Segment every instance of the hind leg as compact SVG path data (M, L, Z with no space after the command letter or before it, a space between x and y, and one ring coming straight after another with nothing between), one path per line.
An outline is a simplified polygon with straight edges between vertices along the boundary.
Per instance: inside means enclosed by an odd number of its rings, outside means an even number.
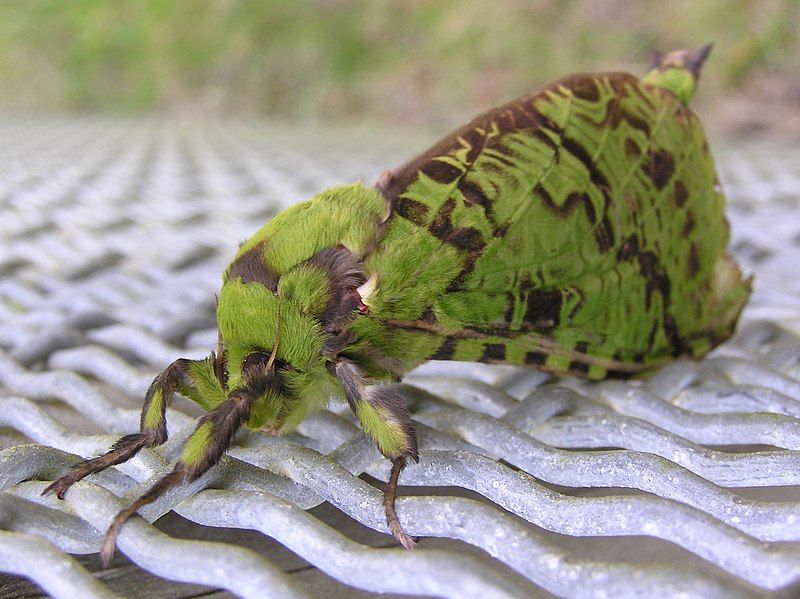
M143 448L161 445L167 440L166 411L175 391L187 396L207 410L212 409L224 400L226 396L216 366L218 362L212 354L211 358L204 360L178 359L157 376L147 391L140 421L140 432L121 437L106 454L77 463L70 469L69 473L55 481L44 490L43 494L54 492L59 499L63 499L65 493L73 484L89 475L106 469L111 466L125 462L135 455Z

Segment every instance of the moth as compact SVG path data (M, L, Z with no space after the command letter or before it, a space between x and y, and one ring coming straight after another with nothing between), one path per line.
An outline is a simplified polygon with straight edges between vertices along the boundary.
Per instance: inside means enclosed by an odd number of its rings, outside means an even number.
M196 479L219 461L239 427L285 433L334 397L347 401L364 431L393 464L383 501L388 525L395 538L408 549L416 544L399 523L394 507L398 478L408 459L419 460L415 428L402 397L388 384L427 360L456 360L521 365L591 379L632 375L682 357L699 358L731 335L751 288L726 250L729 237L722 195L702 126L688 106L710 47L652 55L650 70L642 80L625 73L575 74L481 115L403 166L383 173L372 187L357 183L332 188L277 215L243 244L224 274L217 307L219 343L206 360L177 359L156 377L146 394L139 432L121 437L107 454L80 462L45 490L62 498L73 483L167 440L165 411L176 391L205 409L173 470L118 515L106 534L101 556L109 561L122 523L173 485Z

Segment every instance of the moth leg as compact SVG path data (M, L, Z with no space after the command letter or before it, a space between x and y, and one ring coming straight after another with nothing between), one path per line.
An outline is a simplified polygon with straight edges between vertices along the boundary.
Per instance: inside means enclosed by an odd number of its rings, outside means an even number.
M354 363L345 360L337 362L335 368L336 376L342 384L347 401L361 424L362 428L375 442L382 454L392 462L392 469L384 497L384 507L388 525L394 537L400 544L409 549L415 546L416 540L405 532L397 517L395 509L395 499L399 475L409 457L418 462L418 453L416 433L407 408L401 396L387 387L379 385L367 385L362 372Z
M117 536L123 524L142 507L151 503L172 487L183 482L190 482L198 478L219 461L229 446L235 434L242 424L248 421L254 404L261 398L275 391L277 387L276 380L261 368L257 368L256 376L246 376L246 387L234 391L212 411L202 416L199 420L195 430L185 443L181 457L171 472L158 481L147 491L128 507L118 513L108 530L104 539L100 554L104 565L108 564L113 556Z
M214 361L213 357L206 360L178 359L157 376L147 391L140 420L140 432L121 437L105 455L82 461L74 465L66 475L55 481L44 490L43 494L54 492L59 499L63 499L66 492L73 484L91 474L102 471L113 465L122 463L133 457L143 448L161 445L167 440L166 409L171 402L174 392L178 391L192 399L208 410L226 398L220 382L214 371Z

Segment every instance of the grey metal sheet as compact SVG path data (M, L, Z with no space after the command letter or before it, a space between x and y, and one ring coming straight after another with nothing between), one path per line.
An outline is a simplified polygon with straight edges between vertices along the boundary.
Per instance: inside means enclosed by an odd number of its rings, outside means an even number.
M331 578L357 590L430 596L719 596L792 594L800 578L800 232L800 147L749 144L722 147L718 158L729 201L734 253L756 277L755 291L735 337L701 362L673 364L640 381L588 383L510 367L431 363L408 375L400 387L418 423L422 459L403 473L398 512L409 532L425 537L415 552L394 548L387 536L363 540L364 529L386 532L377 480L386 480L388 466L341 405L310 418L285 439L242 432L222 463L192 485L174 490L142 512L150 522L172 510L199 528L252 529L272 538L312 567L300 576L270 554L226 537L190 540L166 534L142 519L131 519L119 537L119 550L143 570L183 584L188 597L198 588L221 589L244 597L318 595ZM359 178L370 180L426 144L404 132L389 137L368 129L312 131L266 123L191 126L153 120L51 118L0 120L0 444L0 571L26 577L52 596L113 596L113 581L94 575L72 555L95 553L114 512L165 471L199 412L181 400L169 411L170 442L74 486L63 502L39 493L77 457L105 452L119 434L136 430L142 396L153 376L177 356L204 357L215 341L213 306L220 273L240 242L277 211L327 186ZM332 505L340 520L321 518L319 505Z

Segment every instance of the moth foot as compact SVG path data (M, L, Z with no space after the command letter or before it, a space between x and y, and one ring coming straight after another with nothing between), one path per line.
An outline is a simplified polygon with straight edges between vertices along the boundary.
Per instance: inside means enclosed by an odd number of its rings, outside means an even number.
M405 532L398 520L393 506L391 506L391 510L387 507L386 513L387 517L387 522L394 538L406 549L414 549L416 546L419 539L416 537L412 537Z
M388 526L395 539L406 549L412 549L416 546L418 539L407 534L400 523L395 510L395 498L399 475L401 470L405 467L406 457L404 456L393 460L393 464L385 494L384 495L384 507Z
M54 493L59 500L63 500L66 492L74 483L82 477L79 477L69 474L58 479L52 483L42 491L41 495L46 495Z

